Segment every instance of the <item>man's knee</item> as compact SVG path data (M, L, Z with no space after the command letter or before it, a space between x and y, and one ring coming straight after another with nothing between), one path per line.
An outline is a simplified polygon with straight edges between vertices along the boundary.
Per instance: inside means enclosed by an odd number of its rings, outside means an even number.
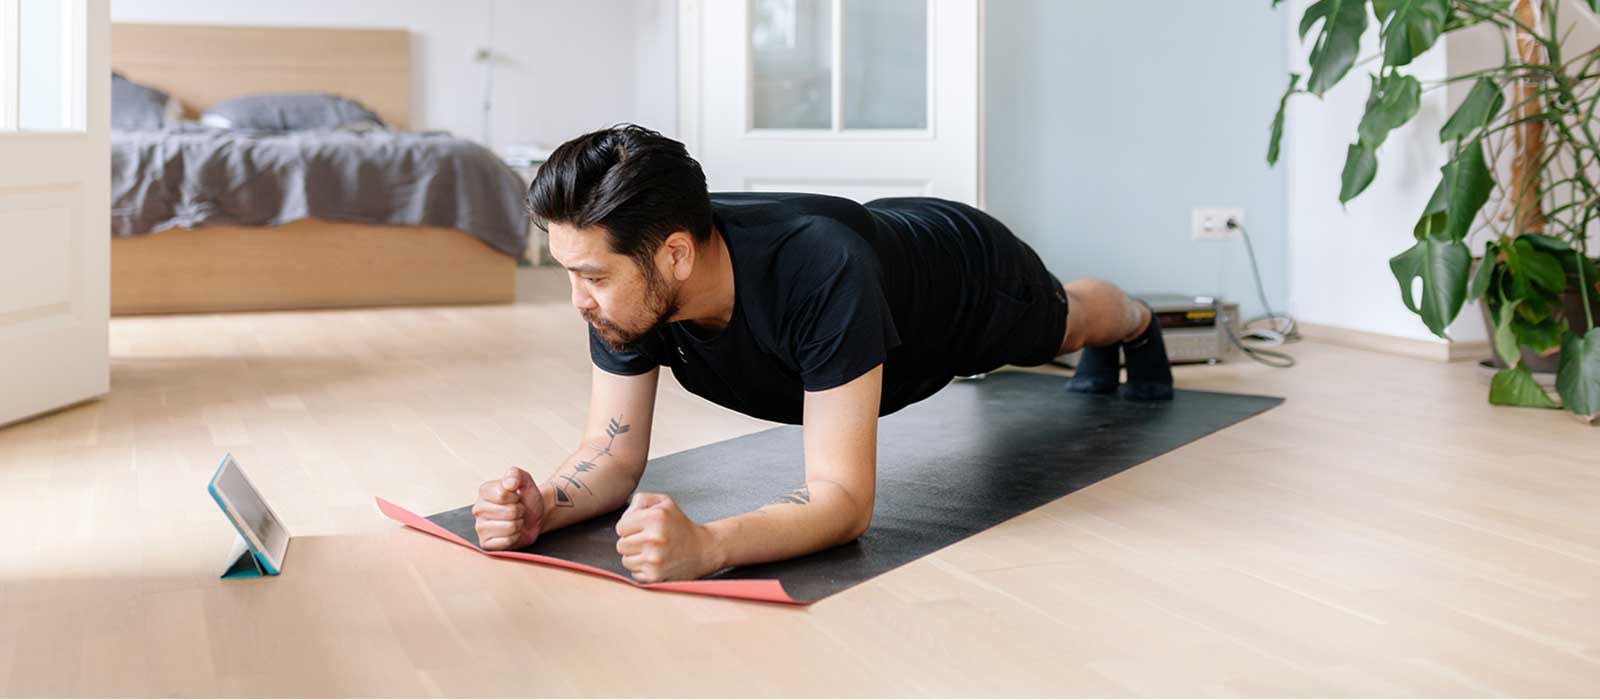
M1099 279L1085 278L1070 281L1062 286L1070 293L1090 299L1096 302L1107 297L1121 295L1121 289L1109 281Z

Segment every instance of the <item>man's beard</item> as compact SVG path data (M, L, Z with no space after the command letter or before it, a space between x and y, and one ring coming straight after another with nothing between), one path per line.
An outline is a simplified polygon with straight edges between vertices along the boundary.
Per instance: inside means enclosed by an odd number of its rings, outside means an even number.
M625 328L583 312L584 319L593 324L600 339L615 352L627 352L640 339L665 323L666 319L676 314L679 308L676 296L659 274L652 268L647 266L644 271L645 283L645 296L642 302L642 308L649 321L636 328Z

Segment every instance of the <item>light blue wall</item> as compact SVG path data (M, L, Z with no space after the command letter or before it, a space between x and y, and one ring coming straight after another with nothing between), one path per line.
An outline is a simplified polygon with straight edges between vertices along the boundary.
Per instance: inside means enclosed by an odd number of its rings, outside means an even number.
M1269 171L1264 161L1268 125L1286 81L1286 19L1263 0L988 0L986 37L985 207L1031 244L1059 278L1106 278L1133 292L1217 293L1240 303L1247 317L1260 313L1242 241L1191 241L1190 214L1193 207L1243 207L1273 309L1286 309L1286 162Z

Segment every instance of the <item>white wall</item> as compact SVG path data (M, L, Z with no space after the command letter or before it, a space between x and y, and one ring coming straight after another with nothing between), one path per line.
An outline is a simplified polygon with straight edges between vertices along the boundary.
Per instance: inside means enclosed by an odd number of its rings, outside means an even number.
M987 209L1036 249L1051 271L1064 279L1105 278L1136 294L1159 292L1216 295L1239 303L1246 318L1263 313L1243 240L1195 241L1191 234L1191 210L1196 207L1241 207L1257 254L1268 301L1276 312L1285 305L1285 167L1269 168L1264 160L1269 122L1287 78L1282 17L1258 0L990 0L985 30L985 196ZM1161 47L1158 51L1128 51L1129 27L1137 27L1139 46Z
M402 28L412 31L412 128L448 130L465 138L480 139L485 132L483 105L485 70L472 56L482 46L494 50L493 112L489 125L490 146L535 140L553 146L580 133L622 121L634 121L675 136L677 131L676 84L676 0L586 0L570 2L519 0L279 0L256 2L242 0L111 0L112 21L252 25Z
M1344 208L1337 201L1347 146L1354 141L1368 93L1367 67L1358 67L1321 100L1301 95L1290 101L1282 164L1288 168L1288 275L1290 308L1299 321L1443 343L1404 305L1387 260L1413 245L1412 229L1439 179L1448 152L1436 135L1450 112L1446 90L1424 91L1419 114L1406 126L1390 134L1378 152L1379 170L1371 186ZM1302 46L1296 29L1308 0L1292 0L1282 6L1288 27L1290 70L1309 76L1308 46ZM1414 61L1408 72L1426 83L1460 71L1449 68L1448 38ZM1486 339L1478 309L1468 304L1448 332L1456 342ZM1363 40L1360 56L1375 55L1377 48L1375 23Z

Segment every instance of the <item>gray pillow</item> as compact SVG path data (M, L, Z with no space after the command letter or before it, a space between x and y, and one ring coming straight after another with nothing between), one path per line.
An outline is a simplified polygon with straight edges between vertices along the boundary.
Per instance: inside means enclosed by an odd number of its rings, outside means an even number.
M230 99L212 106L199 118L202 124L223 128L263 130L279 132L347 128L356 123L367 123L381 127L384 123L377 115L359 103L349 99L325 93L279 93L246 96Z
M111 102L111 128L115 130L160 130L176 119L178 103L165 92L134 82L115 72L112 75Z

